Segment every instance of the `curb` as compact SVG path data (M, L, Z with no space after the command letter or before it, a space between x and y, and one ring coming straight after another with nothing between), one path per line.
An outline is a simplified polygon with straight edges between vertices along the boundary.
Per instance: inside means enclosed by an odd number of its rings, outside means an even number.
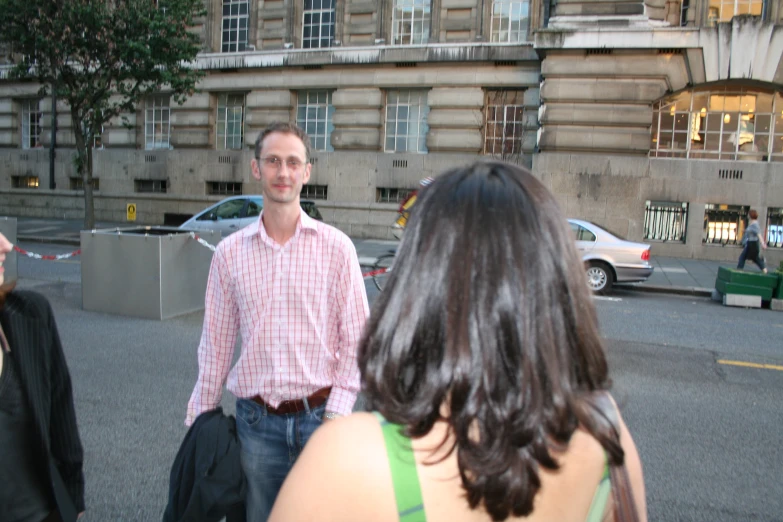
M711 298L713 289L700 287L689 287L667 286L640 284L635 285L631 284L625 285L619 284L615 287L627 290L632 290L650 293L669 294L693 296Z

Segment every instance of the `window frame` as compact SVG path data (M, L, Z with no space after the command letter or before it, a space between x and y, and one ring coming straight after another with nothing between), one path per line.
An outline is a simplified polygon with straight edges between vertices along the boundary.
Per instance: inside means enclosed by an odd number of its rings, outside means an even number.
M332 47L335 40L336 26L337 0L303 0L301 20L301 47L305 49L313 49L328 48ZM319 27L319 36L313 39L312 34L305 37L305 29L308 28L312 29L314 27ZM323 27L328 27L330 31L329 38L325 45L322 45L324 39L323 32ZM315 2L321 2L321 7L316 9L312 7L308 9L307 5L308 1L311 5ZM324 14L329 14L331 18L330 24L323 24L323 18ZM313 16L318 15L319 19L318 24L312 23ZM327 8L322 7L324 3L331 3L331 7ZM319 45L306 45L306 42L317 42ZM307 15L311 16L310 23L307 23Z
M490 43L520 43L529 41L530 33L531 9L530 0L492 0L490 4L489 18L490 24L489 31ZM517 6L520 10L518 14L527 13L524 18L519 17L518 21L525 20L523 29L521 25L517 30L510 30L511 22L511 16L505 17L508 21L508 26L505 30L507 37L503 39L500 37L503 31L501 23L504 19L503 15L504 7L507 7L508 15ZM517 35L516 39L512 38L513 33ZM499 25L496 32L496 23Z
M686 243L688 222L689 202L662 201L648 200L645 203L645 213L643 225L643 240L648 241Z
M296 92L297 96L296 111L296 124L307 133L311 141L311 147L313 151L330 152L334 151L331 141L331 136L334 129L333 117L335 110L332 100L334 90L315 89L311 90L301 90ZM323 123L323 132L319 132L319 123ZM312 111L315 111L314 119L310 118ZM325 100L320 100L323 95ZM304 110L304 117L301 116Z
M741 244L741 239L748 221L748 216L750 209L750 205L739 205L717 204L706 203L704 213L704 223L702 237L702 244L737 245ZM711 219L711 214L728 216L734 219L720 221ZM709 227L711 223L717 223L723 226ZM714 231L710 237L710 227ZM734 228L730 225L736 225ZM717 234L719 228L720 234Z
M243 93L218 93L216 97L215 140L215 146L216 150L242 150L244 147L244 134L246 102L246 95ZM229 120L229 116L236 116L237 108L239 111L239 134L233 133L229 134L228 130L230 122L236 125L236 120ZM238 144L236 141L238 136Z
M705 0L705 26L710 27L720 22L730 22L735 16L746 15L758 16L764 18L766 9L766 0ZM710 15L715 7L713 3L717 3L717 16ZM758 14L751 13L755 4L758 8ZM730 10L727 6L732 6L731 10L731 17L723 13ZM740 6L748 7L744 12L739 11Z
M29 150L38 148L42 148L41 138L42 132L42 116L43 112L40 107L40 99L36 98L34 99L25 99L20 101L21 127L21 144L23 150Z
M145 102L144 123L144 142L145 150L167 150L172 148L171 143L171 118L170 95L155 95L147 98Z
M432 0L393 0L390 7L391 11L390 44L396 46L419 45L425 45L429 43L432 33L433 16L432 11ZM421 23L422 31L417 35L414 31L414 24ZM406 34L399 28L404 28L406 23L410 23L410 32ZM422 8L423 12L420 18L416 18L416 7ZM409 10L411 17L404 16L400 17L400 13L407 13Z
M661 99L652 104L652 115L650 157L740 161L783 162L783 95L780 91L755 88L742 85L724 85L715 87L681 91Z
M503 157L519 156L523 155L526 111L524 103L525 89L485 89L485 98L482 154ZM490 138L490 130L497 130L499 122L502 126L502 133L499 138L495 132ZM507 99L498 100L493 97L504 97L509 95L514 96L514 103L507 103ZM520 109L522 116L518 119L509 120L509 110L515 116ZM498 109L502 110L502 121L496 119L490 120L491 113L496 118ZM507 141L511 143L511 151L505 151ZM506 131L508 125L512 126L511 137ZM500 140L500 151L495 150L498 139ZM489 151L488 143L491 141L493 145ZM505 102L498 105L498 101Z
M426 141L429 130L427 119L430 109L427 101L428 89L393 89L385 91L385 109L383 145L383 151L387 153L428 153ZM409 133L410 124L416 122L416 135ZM407 108L404 112L409 115L403 120L398 117L403 107ZM394 145L389 148L390 125L393 125L394 132L390 135ZM414 121L410 116L411 110L415 106L417 117ZM403 134L398 132L404 120L406 130ZM413 151L409 145L414 138L416 142L416 147ZM417 95L417 103L411 103L411 95ZM400 148L399 144L405 142L405 148ZM393 109L395 118L390 118ZM405 100L401 99L404 94Z
M250 0L222 0L221 7L220 48L222 53L243 52L248 50L250 30ZM236 27L231 27L231 22L236 20ZM237 6L236 13L231 12L234 6ZM244 30L244 40L242 40L242 33ZM241 12L244 5L244 13ZM226 14L227 7L229 12ZM230 38L234 35L235 39Z

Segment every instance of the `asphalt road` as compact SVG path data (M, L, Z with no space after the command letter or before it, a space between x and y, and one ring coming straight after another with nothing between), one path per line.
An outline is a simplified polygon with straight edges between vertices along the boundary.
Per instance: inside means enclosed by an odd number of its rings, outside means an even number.
M783 486L780 479L783 417L783 371L727 365L717 361L729 360L783 367L783 314L769 311L726 308L710 300L627 292L596 302L611 364L615 395L640 450L645 472L650 521L783 521ZM196 351L203 313L196 313L162 322L81 311L78 259L56 262L19 258L20 288L33 288L47 295L53 304L73 379L78 418L86 453L87 513L82 521L159 521L167 499L169 469L186 429L183 424L185 407L197 374ZM68 247L34 244L21 246L43 254L68 252ZM234 409L228 393L223 402L228 412ZM372 301L377 292L368 281L368 295Z

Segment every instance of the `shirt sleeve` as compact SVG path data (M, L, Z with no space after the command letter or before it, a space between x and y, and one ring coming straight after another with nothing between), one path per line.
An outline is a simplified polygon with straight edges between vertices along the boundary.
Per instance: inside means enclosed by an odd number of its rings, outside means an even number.
M366 292L357 255L354 246L349 243L346 254L347 258L341 275L337 298L339 308L338 319L338 338L337 361L332 389L326 407L327 411L343 415L350 415L360 387L360 377L357 362L357 349L369 311Z
M201 339L198 349L199 372L197 381L188 404L185 424L189 427L200 413L213 409L220 403L223 386L229 371L234 352L239 325L239 314L233 291L233 287L223 244L219 244L212 260L207 285L205 301L205 313Z

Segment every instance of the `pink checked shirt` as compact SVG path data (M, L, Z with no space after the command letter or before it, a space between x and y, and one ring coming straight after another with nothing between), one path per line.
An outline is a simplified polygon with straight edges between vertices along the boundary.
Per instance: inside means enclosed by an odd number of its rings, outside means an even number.
M260 220L220 242L212 261L206 293L204 326L198 352L199 376L188 405L185 423L189 426L201 412L214 408L220 403L223 383L236 397L247 398L258 395L275 408L283 401L305 397L324 387L333 386L325 409L340 414L349 414L355 402L360 380L356 359L356 349L368 312L367 298L355 248L347 236L335 228L314 220L302 212L294 236L284 245L280 245L268 236ZM241 353L235 367L231 368L238 331L241 335Z

